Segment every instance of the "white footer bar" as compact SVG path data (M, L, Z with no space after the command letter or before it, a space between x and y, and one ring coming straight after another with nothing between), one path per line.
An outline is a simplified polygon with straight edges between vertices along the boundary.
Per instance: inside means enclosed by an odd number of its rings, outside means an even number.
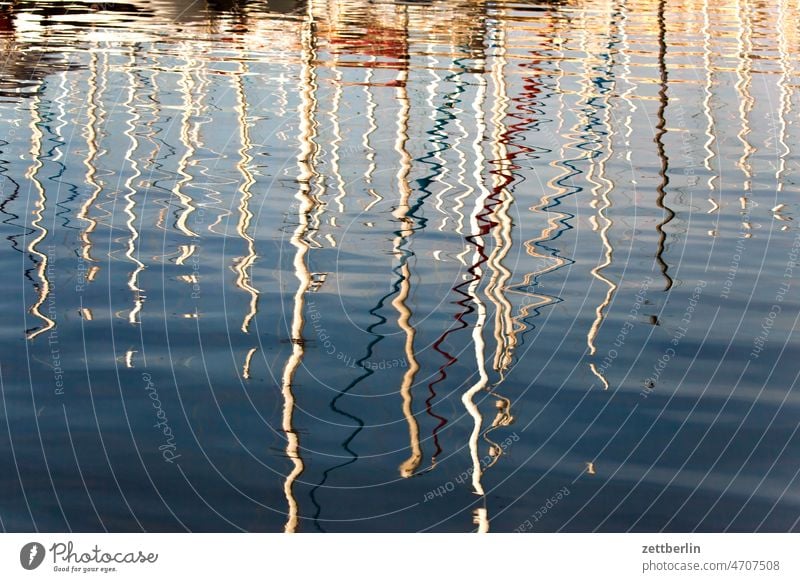
M482 535L454 534L315 534L290 536L273 534L1 534L0 539L0 580L100 580L127 581L184 579L195 574L201 580L237 581L291 579L358 582L413 578L454 580L499 577L526 580L577 580L581 577L620 582L631 580L757 580L761 581L800 580L800 537L796 534L499 534Z

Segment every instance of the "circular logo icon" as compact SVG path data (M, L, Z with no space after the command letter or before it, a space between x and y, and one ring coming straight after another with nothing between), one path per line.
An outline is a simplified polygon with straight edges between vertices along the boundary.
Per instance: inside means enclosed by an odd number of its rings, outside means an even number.
M40 566L45 557L45 549L43 545L37 542L30 542L23 546L20 552L20 562L23 568L27 570L33 570Z

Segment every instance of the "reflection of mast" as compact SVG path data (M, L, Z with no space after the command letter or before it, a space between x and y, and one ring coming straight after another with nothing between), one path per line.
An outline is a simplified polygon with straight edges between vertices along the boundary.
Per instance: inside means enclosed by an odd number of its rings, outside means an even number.
M89 214L90 210L99 197L102 188L95 179L97 173L98 145L97 127L99 120L97 112L98 79L104 80L104 76L98 76L98 52L93 50L90 53L90 62L88 80L89 91L87 97L87 118L86 133L87 155L83 162L86 167L85 181L91 188L91 193L79 210L77 218L86 222L88 226L82 232L80 236L82 244L82 255L85 260L91 262L97 261L91 256L91 236L98 223ZM86 280L90 282L99 269L98 265L92 265Z
M442 151L448 149L446 125L456 117L449 111L460 103L459 95L465 92L464 84L460 77L465 67L459 58L454 61L460 68L448 77L447 81L454 77L459 80L456 89L451 93L444 96L444 103L434 111L434 125L432 130L428 132L432 137L431 142L440 147L417 160L430 167L430 174L421 179L420 190L424 193L418 200L409 214L418 219L422 229L428 221L423 216L417 217L416 213L432 193L430 187L432 183L439 181L443 168L438 154ZM448 378L448 369L458 361L458 357L451 354L445 349L444 344L450 334L455 333L470 326L463 318L474 310L470 304L470 296L461 289L468 283L464 282L454 286L452 290L464 298L452 303L464 308L453 317L458 325L445 330L432 345L433 349L446 360L438 369L438 373L428 384L428 397L425 401L426 414L438 422L431 432L434 450L431 456L431 468L435 465L438 457L443 450L439 439L439 433L449 420L434 411L434 403L438 395L436 386ZM470 237L466 237L468 243Z
M602 125L608 138L604 148L602 137L598 140L598 148L602 151L595 164L595 156L591 159L590 177L597 169L597 181L587 178L596 185L592 190L593 198L591 205L598 210L596 217L591 217L593 221L593 229L598 231L603 245L603 263L594 267L591 271L592 276L606 285L608 289L604 298L595 310L596 317L587 335L587 343L590 355L594 355L596 351L595 340L604 319L604 311L611 302L617 285L601 272L612 264L613 250L608 234L614 222L605 214L611 206L610 194L614 188L614 184L606 175L606 164L613 154L613 142L610 124L610 101L606 98L602 107L603 111ZM609 384L592 362L590 368L607 390ZM610 68L606 71L610 78ZM609 91L604 89L603 96ZM614 67L611 62L608 67Z
M656 227L658 238L656 260L666 281L664 291L670 290L674 282L668 273L668 266L663 257L666 244L666 234L663 228L674 218L675 213L664 204L666 189L669 183L668 170L668 159L662 137L667 133L665 113L668 103L668 74L666 66L666 54L667 50L666 37L665 0L659 0L657 16L658 26L658 55L659 83L657 120L655 141L660 162L659 176L661 181L657 187L656 205L667 213L665 217Z
M0 179L11 185L11 188L3 188L5 196L0 202L0 213L8 217L0 222L3 224L16 224L20 217L19 215L11 211L20 195L20 183L9 174L9 159L4 159L1 155L7 152L3 148L11 143L0 138ZM21 235L15 234L6 237L10 243L13 250L23 252L20 248L17 238ZM21 232L25 233L28 231L24 230Z
M234 75L237 100L237 113L240 132L240 159L237 166L243 180L240 188L239 217L236 228L237 234L246 242L247 254L237 259L234 266L234 270L237 274L236 285L250 295L249 309L243 320L241 328L242 333L248 333L250 323L257 312L259 291L252 285L252 267L257 258L254 239L249 232L253 215L249 207L252 196L251 189L255 181L249 166L253 159L250 153L252 145L247 117L247 105L244 87L244 79L246 72L246 66L242 63L243 70L238 74Z
M236 185L235 192L241 192L241 182L231 176L227 178L227 171L217 175L212 171L218 167L215 162L202 168L201 173L208 182L200 183L194 180L193 184L196 188L204 191L204 202L200 205L206 213L211 208L217 217L206 226L208 232L223 238L227 237L230 223L229 217L233 214L233 204L224 200L224 192L228 190L228 186ZM209 105L203 101L203 96L208 100L211 93L212 82L208 77L209 65L207 61L203 67L199 67L197 72L199 97L197 100L199 121L195 124L194 142L199 147L214 154L218 160L223 157L224 153L213 148L211 144L205 144L202 137L204 125L210 124L209 132L213 132L214 115L209 114ZM232 82L236 87L237 109L241 100L238 92L238 78ZM236 169L240 169L242 156L248 152L240 150ZM278 91L278 103L282 105L283 101L280 96L282 91ZM283 117L285 113L281 106L277 113ZM240 147L244 149L240 135ZM235 273L236 262L234 261L233 269ZM241 135L242 128L240 123L239 129ZM227 141L222 147L227 148ZM241 111L237 110L237 114L241 115ZM281 82L280 89L284 88Z
M462 396L462 402L473 420L473 429L470 435L468 443L472 462L472 485L475 493L483 497L485 493L481 482L482 470L478 445L483 421L479 408L473 399L476 394L487 387L489 380L485 365L485 343L483 337L483 330L486 319L486 308L476 291L480 281L481 273L480 267L476 267L473 273L474 277L469 286L468 291L477 307L477 317L472 333L472 337L475 348L475 356L479 379ZM487 513L487 507L476 508L475 517L479 532L484 533L488 531L489 525ZM480 206L476 201L476 208L471 221L474 227L473 232L478 233L477 216ZM474 259L478 265L481 261L481 249L476 247Z
M713 171L711 163L715 155L714 146L716 139L716 134L711 104L712 92L714 85L714 72L711 60L712 51L711 42L709 10L709 0L703 0L703 57L706 80L704 88L704 98L702 102L703 111L706 118L706 132L707 139L703 146L707 153L704 159L704 166L709 175L707 185L710 197L714 192L714 184L717 174ZM718 202L710 198L714 209L718 208L722 201L720 195Z
M376 151L371 145L371 136L377 130L377 126L375 114L377 105L371 91L374 69L371 67L367 69L364 84L364 88L367 105L366 116L368 123L368 127L363 138L363 144L369 164L368 168L365 174L365 180L367 184L371 183L372 177L376 168L375 157L376 159ZM369 190L373 195L374 201L364 209L366 212L376 203L382 198L378 195ZM374 62L376 57L372 56L371 60Z
M473 212L470 217L470 224L472 233L471 242L475 247L472 262L473 266L469 271L472 277L467 288L467 293L476 306L477 318L472 330L472 338L475 348L475 359L479 378L462 396L462 402L473 421L473 427L468 443L472 465L472 486L475 493L483 498L484 505L475 510L474 519L480 533L488 532L489 526L484 490L481 482L482 470L478 444L483 422L483 418L478 407L472 398L488 386L489 379L485 364L485 346L483 331L486 321L487 309L477 292L482 276L481 264L487 261L482 233L486 232L487 228L479 224L479 216L485 216L486 205L490 193L478 176L478 182L481 186L481 195L477 197ZM476 103L482 103L486 90L485 83L481 82L477 87ZM478 120L482 119L482 114L478 113ZM482 136L483 132L479 130L478 135ZM479 128L484 124L478 123Z
M242 369L242 378L248 381L251 377L251 371L252 359L258 349L257 347L253 347L246 353Z
M374 69L372 66L366 70L364 85L367 105L366 116L368 123L368 127L363 139L363 143L369 165L365 174L365 180L366 184L371 184L373 175L377 167L375 160L376 158L376 150L371 144L371 136L378 128L376 120L376 115L377 104L371 91L372 85L372 78L374 74ZM368 212L384 198L372 188L368 188L368 192L373 199L362 209L364 213ZM370 61L375 62L376 58L373 54Z
M489 445L489 453L493 459L487 468L493 465L502 453L502 448L489 437L495 428L511 425L511 401L497 390L504 380L506 371L510 366L517 340L512 315L512 306L506 295L507 287L512 272L502 263L512 248L512 222L509 212L513 197L510 187L514 181L513 168L513 156L509 154L508 143L511 133L505 124L509 102L505 70L507 62L505 57L506 43L505 31L498 27L496 31L497 37L494 44L499 50L492 60L490 76L493 88L491 149L493 170L491 169L493 198L499 201L493 216L498 223L492 227L494 247L486 262L491 275L485 289L486 298L495 305L494 339L496 344L492 367L501 375L492 391L497 412L490 427L484 432L483 437ZM477 79L479 88L473 108L476 116L477 125L473 149L475 156L474 181L485 191L482 175L485 159L482 143L486 128L483 110L486 90L483 74L478 74ZM485 60L480 64L485 67Z
M38 297L30 309L30 313L43 321L43 326L28 333L28 339L33 339L39 335L55 327L55 321L42 313L40 309L50 293L50 283L48 279L48 255L38 250L38 245L46 238L48 231L41 223L46 205L46 197L44 188L38 177L39 172L43 164L41 160L43 133L40 127L42 120L39 110L41 99L37 93L32 97L31 110L32 116L30 126L32 138L30 155L33 162L26 173L26 177L35 187L38 197L34 204L33 218L31 226L39 234L28 243L27 250L39 259L37 273L39 279L38 290Z
M178 163L177 172L182 178L175 184L172 192L178 199L183 209L177 214L176 226L181 233L188 237L197 237L197 234L187 227L188 216L195 210L191 197L184 192L183 188L192 181L192 177L186 170L195 153L195 148L192 142L190 132L191 122L194 112L193 106L195 85L193 76L194 64L192 60L188 58L179 83L183 97L181 125L180 126L180 140L184 147L184 153Z
M398 312L398 324L406 335L405 346L404 346L408 367L403 377L400 390L403 401L402 411L408 425L411 456L400 465L400 473L402 477L411 477L423 458L420 443L419 427L414 415L412 390L417 372L420 368L415 356L414 343L416 332L414 328L410 323L411 312L406 303L410 289L410 271L406 256L404 264L399 268L402 279L400 286L400 292L392 303ZM398 252L404 252L399 250L399 245L397 245Z
M392 215L400 221L400 229L394 243L394 254L400 263L398 268L400 276L398 295L393 299L392 304L398 312L398 324L406 336L404 348L408 365L403 377L400 390L403 402L402 411L408 425L411 456L400 465L400 475L406 478L412 476L423 458L420 443L419 426L414 415L412 390L417 372L420 368L415 356L414 343L416 331L410 321L412 314L406 303L410 292L410 275L409 260L413 253L405 247L413 231L413 222L409 216L409 202L411 190L408 181L411 168L411 158L406 147L410 106L407 91L408 69L404 66L398 73L397 98L401 106L397 122L397 138L395 147L400 157L400 167L397 174L397 181L401 196L399 203Z
M463 193L454 197L454 202L452 209L457 218L455 220L455 230L459 235L463 235L464 229L464 215L462 211L465 204L474 191L473 187L463 183L464 175L463 165L465 158L464 152L458 147L460 140L460 136L454 146L459 155L459 178L463 186ZM433 56L435 52L435 44L429 43L426 50L430 55L428 60L430 72L435 81L428 83L428 97L426 104L430 109L431 113L429 119L435 123L437 110L434 105L438 90L438 86L442 79L437 72L437 59ZM442 210L440 196L437 196L439 201L436 207L445 216L438 230L443 231L448 219L447 213ZM463 266L467 265L464 257L470 248L465 244L464 251L455 256ZM455 122L463 134L468 135L458 117ZM437 180L443 182L447 169L444 165L441 173ZM436 157L443 164L444 160L438 151Z
M507 284L511 276L511 271L502 263L512 248L512 222L509 211L513 198L507 187L514 181L512 165L506 142L508 131L503 123L508 111L508 100L505 70L505 54L494 59L491 74L495 93L492 108L492 121L493 125L491 144L493 163L497 168L491 172L493 180L493 192L500 201L494 216L498 223L498 227L493 228L494 248L487 261L488 266L492 273L485 290L487 298L496 305L494 331L496 346L493 367L502 374L510 367L513 349L516 344L511 304L506 295ZM483 184L481 175L485 160L481 143L485 126L482 110L485 86L481 84L481 100L476 99L474 108L478 122L478 129L473 146L476 157L474 175L476 183ZM505 49L505 35L498 31L501 35L496 42Z
M783 192L783 176L786 171L787 157L791 151L786 141L788 126L787 119L792 110L792 98L791 91L794 86L791 81L794 73L790 57L790 49L786 34L786 29L793 20L789 16L787 6L787 0L779 0L778 25L778 47L781 72L778 79L778 85L780 89L780 104L778 110L780 129L778 133L778 142L782 149L779 158L776 174L776 186L777 192Z
M314 524L321 532L320 518L322 507L318 500L318 493L326 484L329 478L337 471L357 462L360 458L358 453L353 447L354 442L366 425L365 421L354 412L350 412L342 406L354 388L369 378L375 373L366 363L371 361L376 345L386 337L376 330L389 320L380 313L389 298L396 293L402 293L403 279L396 269L392 270L401 277L388 293L382 296L374 307L367 312L376 320L364 330L373 338L367 343L365 355L355 362L355 368L364 369L362 373L337 392L328 405L330 410L350 421L346 426L350 431L341 443L341 447L347 454L343 461L324 470L321 480L313 487L310 493L311 500L316 509L314 516ZM400 135L396 141L396 147L399 151L403 160L403 146L406 138ZM406 208L397 208L394 215L405 210L408 215L412 214L408 208L408 198L406 195ZM397 66L401 69L400 79L405 80L402 70L408 67L404 58L402 63ZM401 113L399 122L402 129L403 119L408 113ZM407 56L407 48L404 44L400 49ZM402 166L398 173L402 176L406 171ZM405 8L401 7L404 12L404 21L408 22ZM402 236L402 227L400 232L394 233ZM406 157L404 163L410 163ZM409 427L413 434L414 427ZM333 110L338 114L338 108ZM410 462L414 463L413 456Z
M744 172L745 179L743 189L745 197L749 194L751 189L752 169L749 161L750 155L756 150L747 139L751 131L749 121L749 115L753 107L754 99L750 91L752 80L752 63L751 56L753 48L752 39L752 28L750 8L746 0L744 0L744 7L737 1L736 12L739 47L737 53L738 58L736 70L737 78L736 88L739 95L739 112L741 124L741 128L737 136L742 145L742 154L736 165ZM742 22L742 14L744 14L744 22Z
M334 138L331 143L331 173L335 180L337 193L335 200L339 214L344 216L345 210L344 201L346 193L345 183L340 170L340 146L343 140L340 127L339 112L343 91L342 74L337 65L336 60L331 63L330 68L334 75L333 84L334 88L330 115L332 131ZM336 247L335 239L329 241L332 247ZM332 239L332 234L328 236ZM331 217L332 222L335 219Z
M134 82L134 77L130 72L135 68L136 58L135 54L131 54L129 72L129 87L128 96L123 106L130 112L131 118L127 121L128 129L124 134L129 138L131 143L125 155L125 161L130 163L132 171L123 185L127 192L124 196L125 202L124 212L128 217L126 224L130 234L125 255L135 266L129 277L127 284L133 295L133 307L128 316L129 323L134 324L139 323L138 317L144 301L143 291L138 285L138 277L140 272L146 268L136 255L136 242L140 236L135 224L136 217L135 212L136 203L134 197L137 191L133 185L135 181L141 174L134 155L139 146L139 141L136 134L136 125L140 117L136 107L133 103L136 95L136 86Z
M552 167L557 169L561 172L549 180L539 203L529 207L534 216L547 216L547 223L538 237L525 241L524 245L529 256L541 260L543 266L533 272L524 274L522 282L509 291L526 297L519 309L518 315L514 319L516 323L515 333L523 332L529 326L524 322L532 310L537 314L542 307L559 302L560 298L531 290L536 286L537 279L550 272L559 269L571 261L559 255L557 250L548 248L543 244L557 234L561 227L570 228L565 222L571 215L555 210L556 206L560 205L560 199L579 190L575 187L566 183L578 173L566 160L566 145L562 139L557 158L548 163ZM565 92L561 87L561 81L566 75L562 64L565 59L565 52L561 50L554 62L556 69L554 94L558 96L558 105L555 110L557 124L556 131L557 135L564 135L564 112L567 108L564 97ZM553 37L564 41L558 30L553 30ZM539 253L539 248L550 250L549 254Z
M463 184L466 157L461 146L462 135L466 134L460 116L461 110L453 103L454 110L452 118L454 125L461 131L449 133L447 137L452 137L452 144L447 148L443 148L435 151L433 157L436 161L440 170L435 179L436 183L440 185L436 194L434 208L441 213L443 218L438 230L444 233L449 217L444 207L445 201L445 194L454 189L455 185L449 182L450 166L445 159L445 154L451 149L457 153L459 161L457 179ZM436 114L436 109L433 105L435 99L438 95L438 87L443 78L436 73L437 66L436 49L435 45L429 43L427 49L430 54L429 65L434 81L428 84L428 103L431 110L430 120L435 120ZM465 187L463 195L456 198L456 203L461 209L465 199L469 199L470 189ZM458 233L462 232L462 221L458 223ZM467 246L463 252L464 256L469 251ZM451 44L450 53L456 54ZM463 220L463 216L459 213L459 217Z
M621 42L621 62L622 64L620 78L627 84L627 89L620 95L627 105L628 112L622 125L625 127L625 139L624 144L627 150L626 155L626 161L631 162L632 147L630 149L630 138L633 132L632 116L638 110L630 94L634 91L635 83L631 81L632 75L631 66L631 50L627 32L629 17L629 13L625 0L620 0L618 8L621 22L619 27Z
M300 150L297 157L299 189L296 194L298 223L290 242L296 249L293 266L299 284L294 296L291 330L292 352L285 366L282 377L282 395L284 400L282 420L282 428L286 436L287 442L285 451L293 466L284 483L284 492L288 505L288 518L284 528L285 533L296 532L298 521L298 505L293 490L294 483L305 468L300 453L299 437L293 426L295 399L292 389L296 372L301 364L305 349L305 341L303 337L305 300L304 296L311 284L311 276L305 260L310 246L305 239L309 227L309 215L315 205L311 195L311 182L314 176L312 161L314 154L315 123L313 117L316 106L315 92L316 80L314 69L315 54L313 42L313 3L309 2L304 26L301 31L301 41L302 55L299 124Z

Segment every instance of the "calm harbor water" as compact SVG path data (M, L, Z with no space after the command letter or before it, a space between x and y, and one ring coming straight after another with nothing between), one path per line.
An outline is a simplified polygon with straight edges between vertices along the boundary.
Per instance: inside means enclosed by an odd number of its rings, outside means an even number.
M431 1L73 2L0 2L0 346L0 527L7 531L787 531L800 529L799 341L800 231L797 226L800 128L798 5L788 0L620 0L540 2Z

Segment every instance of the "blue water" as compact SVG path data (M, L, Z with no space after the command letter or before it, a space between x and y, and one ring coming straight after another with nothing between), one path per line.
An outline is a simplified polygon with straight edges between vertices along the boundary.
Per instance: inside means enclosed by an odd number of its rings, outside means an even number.
M7 531L794 531L800 529L798 351L800 231L798 227L798 7L786 1L610 0L599 2L315 2L131 2L0 2L0 262L0 527Z

